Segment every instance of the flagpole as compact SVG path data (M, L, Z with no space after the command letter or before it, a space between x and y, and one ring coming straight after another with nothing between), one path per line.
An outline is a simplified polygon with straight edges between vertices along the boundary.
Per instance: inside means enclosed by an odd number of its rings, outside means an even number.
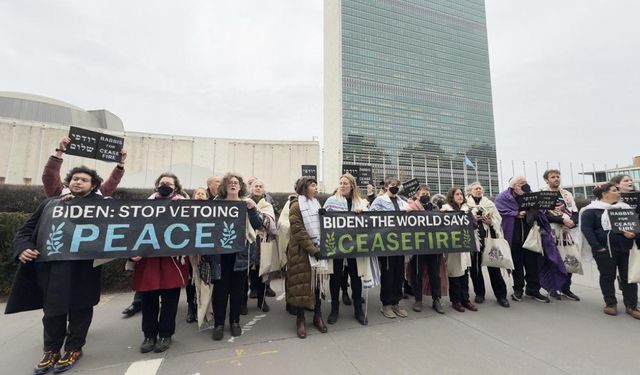
M475 167L476 181L478 182L480 181L479 176L478 165L479 167L478 163L478 159L476 157L475 160Z
M492 180L491 175L490 160L488 157L487 159L488 172L489 186L489 196L493 196L492 189Z
M455 186L454 185L453 167L453 161L451 157L450 160L450 173L451 183L451 187Z
M437 161L437 174L438 188L438 192L441 193L441 182L440 167L439 156L436 157Z

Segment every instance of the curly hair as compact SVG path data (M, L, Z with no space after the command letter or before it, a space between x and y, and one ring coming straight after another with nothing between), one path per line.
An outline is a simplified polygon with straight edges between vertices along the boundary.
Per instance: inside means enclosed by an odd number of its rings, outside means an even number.
M189 196L183 190L182 186L178 177L174 174L170 172L164 172L155 180L154 184L154 188L157 188L162 178L167 177L172 178L174 181L175 189L175 193L184 197L186 194L187 198Z
M79 166L70 170L66 176L64 181L68 187L71 181L71 180L75 174L82 173L89 175L91 178L91 184L94 188L90 192L96 192L100 187L103 181L103 179L98 175L96 170L91 169L85 166Z
M317 185L317 180L312 177L304 176L303 176L296 181L295 187L295 191L298 195L302 195L306 196L307 194L308 188L312 183L316 183Z
M247 187L243 180L242 176L236 173L227 173L222 179L218 188L218 197L222 199L227 199L227 186L231 179L232 178L236 178L239 182L239 186L238 197L247 197Z

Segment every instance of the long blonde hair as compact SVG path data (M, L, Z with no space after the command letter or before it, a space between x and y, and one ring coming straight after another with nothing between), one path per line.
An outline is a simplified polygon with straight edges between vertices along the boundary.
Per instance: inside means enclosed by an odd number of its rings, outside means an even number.
M354 176L348 173L341 175L339 179L340 182L340 179L345 178L348 180L351 187L351 197L352 202L358 202L362 200L359 187L357 185L356 180ZM336 189L335 196L340 199L341 195L338 188Z

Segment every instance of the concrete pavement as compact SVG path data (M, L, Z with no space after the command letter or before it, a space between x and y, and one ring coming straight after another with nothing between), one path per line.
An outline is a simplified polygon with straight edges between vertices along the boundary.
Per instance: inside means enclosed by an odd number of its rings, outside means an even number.
M139 354L141 339L140 315L124 320L119 312L131 302L132 293L103 295L101 302L96 308L83 357L69 374L186 374L420 374L639 374L640 323L624 313L620 296L619 308L621 313L616 318L602 314L602 300L593 267L587 267L585 276L575 276L573 289L583 300L579 302L564 300L545 304L526 299L522 302L512 302L509 310L498 306L488 284L486 300L478 312L459 313L451 309L445 296L446 315L439 315L429 308L420 313L411 311L412 298L401 302L409 312L409 318L390 320L381 316L377 289L369 291L369 327L360 326L352 316L352 307L342 305L340 319L326 334L321 334L310 324L312 313L307 314L308 337L304 340L297 339L295 332L295 318L284 311L283 286L280 280L272 284L279 297L267 299L272 311L266 314L257 310L255 300L249 300L249 315L240 318L245 331L241 337L232 339L226 326L224 341L212 342L210 330L198 332L196 325L185 323L186 304L182 295L178 317L177 330L171 350L160 354ZM0 374L29 374L41 355L42 336L41 311L0 316L1 339ZM323 301L325 320L330 305Z

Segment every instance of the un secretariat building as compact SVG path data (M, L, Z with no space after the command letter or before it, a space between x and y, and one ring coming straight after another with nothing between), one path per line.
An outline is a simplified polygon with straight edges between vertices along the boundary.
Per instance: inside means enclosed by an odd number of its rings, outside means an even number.
M464 157L468 182L479 180L488 192L498 193L498 182L485 9L483 0L326 0L324 23L325 47L324 180L327 187L336 183L344 165L371 167L374 182L394 174L404 181L414 178L430 184L433 191L445 192L452 185L463 186L465 181Z

